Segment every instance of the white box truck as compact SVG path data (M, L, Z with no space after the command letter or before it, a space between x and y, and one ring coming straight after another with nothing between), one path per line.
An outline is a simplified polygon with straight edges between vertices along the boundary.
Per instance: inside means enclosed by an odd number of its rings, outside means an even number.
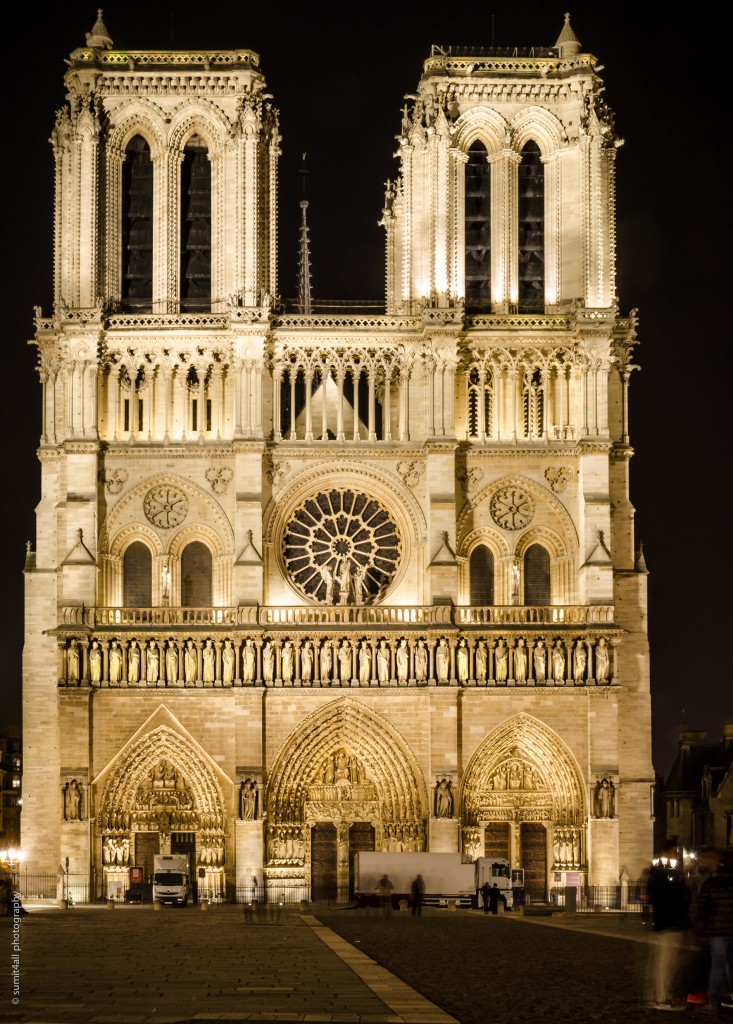
M167 855L155 855L154 860L153 891L153 899L165 904L187 906L191 894L191 890L188 865L188 857L184 854L171 854Z
M507 909L511 909L513 905L512 873L509 861L501 858L479 857L476 862L476 887L479 894L484 883L488 882L491 887L496 884Z
M379 901L375 891L380 878L386 873L393 884L392 903L397 908L401 899L411 900L411 885L416 876L421 873L424 883L424 893L423 902L427 905L447 905L449 901L455 901L457 906L470 906L475 904L476 890L476 867L470 860L465 860L461 853L438 853L378 852L360 851L355 854L354 869L355 898L361 907L377 906Z

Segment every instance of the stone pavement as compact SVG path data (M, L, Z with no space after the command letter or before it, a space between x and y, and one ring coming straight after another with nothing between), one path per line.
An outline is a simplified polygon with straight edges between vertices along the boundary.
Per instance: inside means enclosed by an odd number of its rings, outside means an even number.
M175 1024L196 1021L285 1021L339 1024L553 1024L636 1024L659 1016L644 1006L644 981L653 937L637 917L609 914L533 917L512 913L486 916L479 912L426 909L420 919L400 912L385 920L380 912L322 907L284 908L276 919L245 920L242 906L167 908L116 905L114 909L79 905L68 910L32 905L15 933L11 918L0 919L0 1020L29 1024ZM18 964L16 995L12 968Z

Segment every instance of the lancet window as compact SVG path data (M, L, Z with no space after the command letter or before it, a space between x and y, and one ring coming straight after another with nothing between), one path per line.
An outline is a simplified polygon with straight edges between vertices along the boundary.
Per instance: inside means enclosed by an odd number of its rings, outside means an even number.
M211 169L207 150L198 139L193 139L185 148L181 171L181 241L180 264L180 303L182 311L197 311L210 309L211 301Z
M206 545L199 541L193 541L184 548L181 558L181 606L199 608L212 606L212 558L211 553Z
M141 542L137 541L129 545L125 551L123 558L123 606L128 607L150 607L152 603L152 558L151 553L147 546Z
M528 313L544 310L545 264L544 169L538 144L530 140L523 148L518 173L518 222L519 230L518 249L519 263L518 286L518 311Z
M534 544L528 547L523 559L524 567L523 577L524 581L524 605L541 606L548 606L551 602L550 556L546 549L540 544Z
M471 553L469 560L470 590L470 605L475 606L490 606L494 604L494 557L490 549L484 545L478 545Z
M151 311L152 306L153 254L153 169L149 146L141 136L135 136L127 146L122 174L122 278L121 287L123 310Z
M491 179L486 150L482 143L476 142L469 148L465 174L465 306L468 311L489 311L491 301L490 284L491 262L491 235L490 231Z

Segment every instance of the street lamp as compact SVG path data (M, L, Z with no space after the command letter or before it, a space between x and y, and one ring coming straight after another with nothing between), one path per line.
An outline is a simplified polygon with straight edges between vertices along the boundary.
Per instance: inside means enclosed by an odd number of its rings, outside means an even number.
M11 879L14 895L18 888L16 880L16 872L20 864L24 858L24 855L20 848L9 847L9 848L0 850L0 862L3 862L9 868L11 875Z

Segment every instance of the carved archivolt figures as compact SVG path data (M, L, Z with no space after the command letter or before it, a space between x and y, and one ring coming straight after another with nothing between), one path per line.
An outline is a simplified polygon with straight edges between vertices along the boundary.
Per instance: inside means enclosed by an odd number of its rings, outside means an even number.
M81 820L82 816L82 790L77 778L66 782L63 788L63 814L65 820L70 821Z
M598 781L594 789L593 808L593 812L596 817L603 818L612 818L615 814L615 788L613 782L606 777Z

